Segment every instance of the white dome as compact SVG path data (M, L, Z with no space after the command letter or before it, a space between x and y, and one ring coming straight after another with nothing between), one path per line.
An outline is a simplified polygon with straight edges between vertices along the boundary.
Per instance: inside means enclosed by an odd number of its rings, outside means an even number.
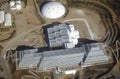
M45 16L46 18L50 18L53 19L62 17L65 13L65 8L63 4L59 2L48 2L42 6L41 11L44 17Z

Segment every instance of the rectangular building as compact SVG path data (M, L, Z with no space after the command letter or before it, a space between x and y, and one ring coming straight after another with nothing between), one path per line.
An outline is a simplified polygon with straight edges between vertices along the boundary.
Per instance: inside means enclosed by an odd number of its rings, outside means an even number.
M55 50L39 52L38 51L37 49L33 49L29 50L18 51L18 61L19 61L18 65L18 69L25 69L34 68L38 68L39 71L48 71L52 69L56 69L58 68L63 71L75 70L79 70L80 66L82 67L91 66L96 64L100 64L104 63L109 62L109 58L105 53L103 49L102 44L96 43L91 44L83 45L80 47L67 49Z

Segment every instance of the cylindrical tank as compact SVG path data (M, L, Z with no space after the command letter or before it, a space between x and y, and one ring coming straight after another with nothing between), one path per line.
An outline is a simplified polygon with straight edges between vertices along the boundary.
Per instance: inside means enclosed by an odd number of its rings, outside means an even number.
M4 11L0 11L0 23L4 23L4 19L5 13Z
M22 8L22 2L20 1L16 1L16 10L21 10Z
M14 10L16 9L15 5L15 1L10 1L10 5L9 3L10 7L11 8L9 9Z
M5 21L4 25L7 26L12 26L12 18L11 14L7 13L5 15Z
M10 1L10 6L15 6L15 1Z

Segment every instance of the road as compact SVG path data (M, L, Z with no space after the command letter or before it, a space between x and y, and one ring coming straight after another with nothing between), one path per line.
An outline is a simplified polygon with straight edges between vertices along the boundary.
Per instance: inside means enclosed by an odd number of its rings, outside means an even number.
M95 34L92 32L90 27L87 21L87 20L79 18L75 18L73 19L65 20L63 23L71 21L80 21L78 20L83 21L86 23L88 31L89 31L91 39L94 40L94 38Z

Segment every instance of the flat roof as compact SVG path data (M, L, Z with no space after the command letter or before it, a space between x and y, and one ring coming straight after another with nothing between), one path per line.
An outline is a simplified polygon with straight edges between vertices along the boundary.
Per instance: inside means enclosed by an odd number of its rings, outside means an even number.
M67 49L55 50L48 51L38 52L37 49L25 50L17 52L19 53L19 66L18 68L22 69L22 67L28 68L28 69L32 67L32 66L35 67L35 66L39 68L39 70L44 71L54 68L58 67L63 68L63 67L67 68L69 66L78 66L81 64L81 65L82 66L93 65L97 63L106 62L108 62L109 58L104 52L102 48L101 49L101 44L97 43L95 43L91 44L83 45L80 47ZM88 46L87 48L85 47ZM82 65L81 63L82 63L83 63Z

